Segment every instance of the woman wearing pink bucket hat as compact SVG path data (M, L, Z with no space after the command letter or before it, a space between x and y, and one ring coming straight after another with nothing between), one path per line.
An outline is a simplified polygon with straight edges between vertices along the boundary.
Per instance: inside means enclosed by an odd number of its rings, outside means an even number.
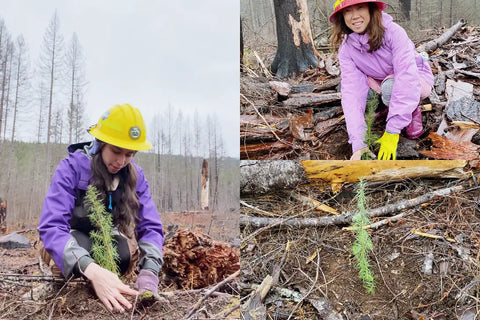
M351 160L359 160L365 152L369 152L364 140L366 125L364 116L368 94L371 89L381 94L383 103L388 107L387 124L383 136L377 141L381 146L377 157L382 160L396 159L396 152L400 133L404 128L406 137L410 139L417 139L423 132L421 112L418 106L420 100L429 97L434 80L429 63L416 50L414 45L403 28L394 22L392 17L383 11L387 7L384 2L373 0L337 0L334 5L334 11L329 18L333 25L331 40L332 47L339 47L338 55L341 69L341 83L342 105L345 116L349 137L349 141L352 145L352 153Z

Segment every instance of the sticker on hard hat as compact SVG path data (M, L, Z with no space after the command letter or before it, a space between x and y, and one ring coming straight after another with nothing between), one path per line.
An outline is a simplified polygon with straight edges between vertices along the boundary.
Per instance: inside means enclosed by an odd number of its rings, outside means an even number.
M141 129L139 127L135 126L133 127L131 127L129 131L129 135L131 139L136 140L140 137L141 133Z
M101 117L102 120L106 120L110 115L110 110L107 110Z

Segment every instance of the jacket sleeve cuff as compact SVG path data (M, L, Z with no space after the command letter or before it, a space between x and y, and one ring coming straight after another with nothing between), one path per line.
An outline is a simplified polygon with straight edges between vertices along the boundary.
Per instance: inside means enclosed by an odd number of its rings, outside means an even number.
M395 128L391 125L388 123L387 123L385 131L391 134L399 134L401 132L402 128L401 129Z
M90 263L94 262L94 260L92 257L88 256L82 256L79 260L77 267L80 270L74 270L76 271L80 271L77 273L83 274L85 270Z
M353 153L365 147L367 147L367 146L363 141L357 140L359 141L352 141L352 153Z
M140 253L140 259L139 263L140 269L148 269L157 274L159 273L163 264L163 256L161 251L154 245L148 242L144 241L139 241Z
M160 259L160 263L159 265L158 260L145 259L142 265L141 264L141 269L147 269L151 271L157 275L157 277L159 273L163 264L163 259Z

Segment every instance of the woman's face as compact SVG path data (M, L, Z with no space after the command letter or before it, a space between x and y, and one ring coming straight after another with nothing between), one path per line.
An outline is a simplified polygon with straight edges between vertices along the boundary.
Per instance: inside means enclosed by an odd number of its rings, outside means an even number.
M370 21L370 15L368 3L362 3L347 7L342 12L345 22L348 28L350 28L354 32L360 34L364 33Z
M130 163L135 153L135 151L130 150L121 148L108 144L104 144L102 150L102 159L104 163L107 168L109 173L114 174L121 170L123 168Z

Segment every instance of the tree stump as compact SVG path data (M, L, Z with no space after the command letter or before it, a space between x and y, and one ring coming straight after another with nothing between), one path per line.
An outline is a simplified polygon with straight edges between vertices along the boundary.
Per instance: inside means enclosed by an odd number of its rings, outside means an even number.
M306 70L310 67L316 67L318 63L318 53L313 44L313 40L310 25L307 4L306 0L274 0L274 4L278 45L277 53L271 66L271 71L281 78L300 73Z

